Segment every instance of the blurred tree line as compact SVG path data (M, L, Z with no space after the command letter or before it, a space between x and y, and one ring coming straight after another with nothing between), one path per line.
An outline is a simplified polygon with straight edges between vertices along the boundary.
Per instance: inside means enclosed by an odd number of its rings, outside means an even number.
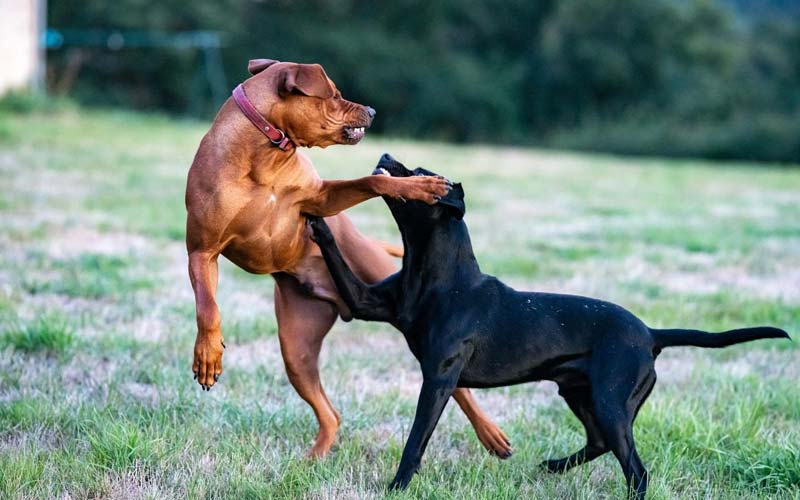
M387 134L448 140L532 144L623 153L800 162L800 26L797 1L761 0L758 10L743 0L457 0L372 2L361 0L124 0L113 1L60 0L48 3L48 25L64 29L106 29L162 31L215 30L223 33L222 65L230 87L247 77L247 59L261 57L322 64L346 97L373 106L379 112L374 128ZM64 73L74 73L67 90L81 102L151 108L210 117L218 106L198 75L203 63L201 51L184 49L64 48L48 52L51 87L65 90ZM196 103L199 84L205 105Z

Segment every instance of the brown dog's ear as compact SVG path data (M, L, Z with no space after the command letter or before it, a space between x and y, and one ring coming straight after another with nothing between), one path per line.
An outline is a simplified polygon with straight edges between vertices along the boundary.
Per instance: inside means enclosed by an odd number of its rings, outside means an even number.
M264 70L270 66L278 62L274 60L268 59L253 59L248 62L248 71L252 76Z
M335 94L334 89L327 76L323 68L317 64L297 64L286 68L284 82L280 94L285 95L293 91L297 91L305 95L320 98L331 98Z

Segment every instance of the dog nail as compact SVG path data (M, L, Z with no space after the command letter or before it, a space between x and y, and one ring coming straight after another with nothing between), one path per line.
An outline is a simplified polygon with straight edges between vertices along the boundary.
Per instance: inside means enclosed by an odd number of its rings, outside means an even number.
M214 377L215 382L219 380L220 375L219 374L215 374Z
M226 349L226 345L223 340L222 342L221 340L221 343L224 349Z
M434 200L438 202L439 201L443 198L440 197L442 196L434 195Z
M192 372L194 373L193 378L195 381L198 377L198 372Z

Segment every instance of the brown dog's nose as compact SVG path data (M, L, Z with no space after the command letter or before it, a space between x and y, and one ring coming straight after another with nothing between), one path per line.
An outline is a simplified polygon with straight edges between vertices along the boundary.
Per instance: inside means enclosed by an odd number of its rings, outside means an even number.
M366 110L370 118L374 118L374 117L376 114L376 110L369 106L366 106Z

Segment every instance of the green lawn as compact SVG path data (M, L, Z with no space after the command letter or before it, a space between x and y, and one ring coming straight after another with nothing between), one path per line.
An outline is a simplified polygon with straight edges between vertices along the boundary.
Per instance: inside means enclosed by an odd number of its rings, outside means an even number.
M383 498L412 421L421 376L402 336L383 324L338 323L324 347L322 373L329 396L344 418L332 457L317 463L303 459L317 430L313 415L288 384L278 349L270 277L251 276L223 261L219 297L227 348L222 383L206 394L192 380L190 367L194 337L194 307L183 244L185 174L207 125L118 112L73 111L0 117L0 498ZM471 147L368 138L363 145L309 151L324 178L346 178L368 174L384 150L413 166L423 165L465 184L468 222L481 266L516 287L595 295L625 305L653 327L683 326L714 330L761 324L777 325L800 337L800 169L756 165L618 158L500 147ZM668 349L656 362L660 380L635 426L639 450L651 473L650 498L800 498L800 351L797 342L763 341L719 351ZM393 498L619 498L625 493L622 473L610 454L564 475L549 475L536 468L541 459L565 455L583 445L582 429L549 382L476 392L480 403L510 436L517 453L507 462L487 456L455 404L448 406L410 490ZM350 212L363 233L398 242L397 231L382 201L373 199Z

